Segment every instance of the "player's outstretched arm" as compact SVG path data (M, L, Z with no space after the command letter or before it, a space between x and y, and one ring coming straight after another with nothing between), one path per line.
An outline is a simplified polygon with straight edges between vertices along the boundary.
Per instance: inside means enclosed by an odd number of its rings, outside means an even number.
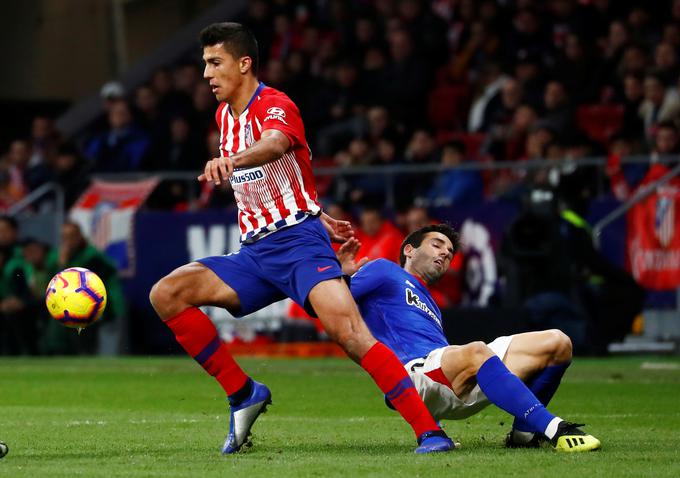
M203 181L214 182L217 186L223 181L228 181L232 174L235 168L246 168L258 166L277 160L289 149L291 144L289 139L280 131L274 129L270 129L262 132L261 138L247 149L230 157L221 157L212 159L206 163L203 174L197 177L199 181Z
M353 237L354 233L352 225L349 221L337 220L333 218L324 212L323 211L319 217L331 240L337 243L344 243L348 240Z
M337 256L342 268L343 273L350 276L354 274L364 265L370 260L366 256L358 261L355 261L356 254L361 246L361 244L356 238L350 238L344 243L336 253Z

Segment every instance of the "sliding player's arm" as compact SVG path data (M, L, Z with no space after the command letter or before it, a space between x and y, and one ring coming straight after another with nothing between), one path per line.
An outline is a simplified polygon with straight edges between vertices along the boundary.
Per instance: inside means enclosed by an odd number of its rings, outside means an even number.
M351 223L348 221L334 219L323 211L319 217L332 242L340 243L344 243L354 236L354 232Z
M227 181L231 176L235 168L247 168L259 166L272 162L278 159L290 149L291 145L290 141L286 135L277 129L268 129L263 131L260 139L245 150L230 157L223 157L215 158L207 162L204 169L204 173L198 177L198 181L203 181L214 182L217 186L222 180Z
M362 244L355 238L350 238L340 247L336 253L336 255L341 265L343 273L350 276L354 275L359 269L369 261L369 260L366 256L358 261L355 261L356 255Z

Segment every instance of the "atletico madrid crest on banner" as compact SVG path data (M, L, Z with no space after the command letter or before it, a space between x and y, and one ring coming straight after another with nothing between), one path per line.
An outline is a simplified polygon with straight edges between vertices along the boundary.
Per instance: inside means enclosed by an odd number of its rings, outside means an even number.
M675 213L680 204L680 178L674 179L637 204L629 211L627 219L628 225L628 259L631 271L638 282L645 287L656 290L671 290L680 287L680 217ZM640 185L642 187L660 178L670 171L662 165L654 165Z
M677 188L672 188L668 191L669 188L661 188L658 193L656 201L655 230L655 234L661 245L665 248L670 244L674 234L675 225L674 218L675 201L673 196Z

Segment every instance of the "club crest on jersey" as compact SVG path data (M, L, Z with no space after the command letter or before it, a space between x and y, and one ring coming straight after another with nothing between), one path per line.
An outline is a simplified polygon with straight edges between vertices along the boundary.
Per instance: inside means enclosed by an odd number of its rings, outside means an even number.
M425 303L421 301L419 297L414 291L409 288L405 288L406 298L406 302L407 304L415 307L428 314L429 317L432 318L441 328L441 320Z
M285 124L288 124L284 119L286 115L284 109L277 107L271 107L266 110L267 115L264 119L264 122L268 120L273 119L280 121Z
M231 184L235 185L249 183L264 179L267 176L262 167L256 167L247 169L234 171L234 172L230 179Z
M254 142L254 140L251 123L247 123L244 127L244 134L246 147L250 147Z

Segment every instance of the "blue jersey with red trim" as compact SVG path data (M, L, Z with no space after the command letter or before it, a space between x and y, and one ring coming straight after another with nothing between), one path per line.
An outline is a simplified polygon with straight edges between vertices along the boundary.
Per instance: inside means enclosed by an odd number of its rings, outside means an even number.
M379 259L365 264L351 279L351 291L365 321L375 338L393 350L403 364L415 359L428 355L432 350L449 345L443 331L441 313L426 286L418 279L393 262L383 259Z

